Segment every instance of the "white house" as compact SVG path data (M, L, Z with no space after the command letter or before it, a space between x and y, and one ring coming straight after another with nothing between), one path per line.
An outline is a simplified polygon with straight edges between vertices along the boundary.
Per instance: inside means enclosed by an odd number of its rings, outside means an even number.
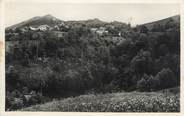
M45 31L49 29L49 26L47 25L41 25L37 28L40 30Z
M102 27L98 28L91 28L91 32L96 33L100 35L107 34L108 32L105 27Z
M97 30L97 28L91 28L91 32L95 33Z
M98 33L100 35L107 34L108 32L105 27L101 27L95 32Z
M38 28L33 27L30 26L29 29L34 31L39 29L36 29Z
M67 35L67 32L54 31L52 32L56 37L60 38L63 37Z

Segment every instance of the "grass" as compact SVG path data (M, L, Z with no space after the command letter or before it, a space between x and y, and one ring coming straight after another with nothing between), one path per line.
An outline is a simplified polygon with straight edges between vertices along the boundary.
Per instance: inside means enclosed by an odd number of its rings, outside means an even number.
M109 93L105 94L89 95L83 95L76 97L72 97L61 100L57 100L43 104L21 109L21 111L51 111L70 112L179 112L180 110L180 96L179 94L175 94L169 93L166 94L162 92L152 92L148 93L144 92L122 92L120 93Z

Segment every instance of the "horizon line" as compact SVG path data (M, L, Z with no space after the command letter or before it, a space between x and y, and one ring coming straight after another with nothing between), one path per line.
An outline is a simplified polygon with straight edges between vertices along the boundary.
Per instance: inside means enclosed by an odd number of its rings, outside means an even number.
M34 18L39 17L39 18L47 16L53 16L51 17L56 18L64 22L74 21L78 22L76 21L82 21L95 20L96 19L103 22L107 23L118 22L122 23L129 24L132 26L130 27L135 27L139 25L149 24L150 23L163 20L169 18L177 16L180 16L180 14L177 14L163 18L153 21L149 22L147 22L139 24L132 25L131 23L132 22L126 22L115 20L109 21L101 20L101 19L96 17L95 19L95 17L93 18L84 19L76 20L63 20L57 17L56 17L53 15L49 13L44 15L39 16L35 16L31 18L25 20L14 24L9 26L6 26L5 29L13 26L21 23Z

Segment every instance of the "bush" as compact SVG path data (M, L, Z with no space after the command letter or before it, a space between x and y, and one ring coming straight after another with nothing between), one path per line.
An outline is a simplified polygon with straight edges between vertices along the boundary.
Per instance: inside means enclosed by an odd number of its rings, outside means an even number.
M141 91L143 91L147 90L146 86L147 84L146 80L144 78L140 78L142 79L138 81L137 84L137 89Z
M151 75L147 81L149 86L149 91L152 91L160 89L159 88L160 83L159 80L152 76Z
M152 75L148 76L147 74L144 74L142 78L140 78L142 79L137 82L137 89L141 91L150 91L157 90L157 89L159 85L159 80L158 80L154 77Z
M159 72L155 77L146 75L145 73L142 78L137 83L137 89L141 91L150 91L163 89L175 86L177 85L177 78L175 78L174 74L171 70L167 68L168 69L163 68L165 69L161 69L163 70Z
M165 69L165 68L161 70L155 77L158 81L159 79L160 85L159 84L160 87L158 88L162 89L172 87L176 85L177 79L172 71L173 70L168 69L170 68Z

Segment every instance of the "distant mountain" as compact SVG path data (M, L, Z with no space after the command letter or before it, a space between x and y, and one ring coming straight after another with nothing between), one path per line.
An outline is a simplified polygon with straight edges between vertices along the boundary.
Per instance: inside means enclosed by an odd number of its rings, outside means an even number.
M33 26L37 27L35 26L45 25L45 24L49 26L53 26L59 23L63 22L63 21L53 16L48 14L48 15L43 16L39 17L41 16L34 17L25 21L22 22L6 28L6 29L10 29L21 28L27 26L32 26L35 27Z
M87 25L95 25L102 24L106 24L107 22L102 21L97 18L93 19L91 19L84 21Z
M66 21L65 23L71 26L75 25L79 25L77 24L81 25L94 26L105 26L103 25L107 24L107 22L99 20L100 19L96 18L94 19L85 20L73 21Z
M142 25L146 26L150 31L154 26L155 24L160 25L162 26L167 24L168 22L172 21L177 24L181 23L180 22L180 15L177 15L170 17L160 20L148 23ZM140 26L141 26L141 25L140 24Z
M116 21L109 22L103 21L97 18L93 18L95 19L82 20L76 21L66 21L65 23L71 26L78 25L76 26L83 25L84 25L92 27L99 27L112 26L116 27L121 26L127 27L127 24L122 22Z

